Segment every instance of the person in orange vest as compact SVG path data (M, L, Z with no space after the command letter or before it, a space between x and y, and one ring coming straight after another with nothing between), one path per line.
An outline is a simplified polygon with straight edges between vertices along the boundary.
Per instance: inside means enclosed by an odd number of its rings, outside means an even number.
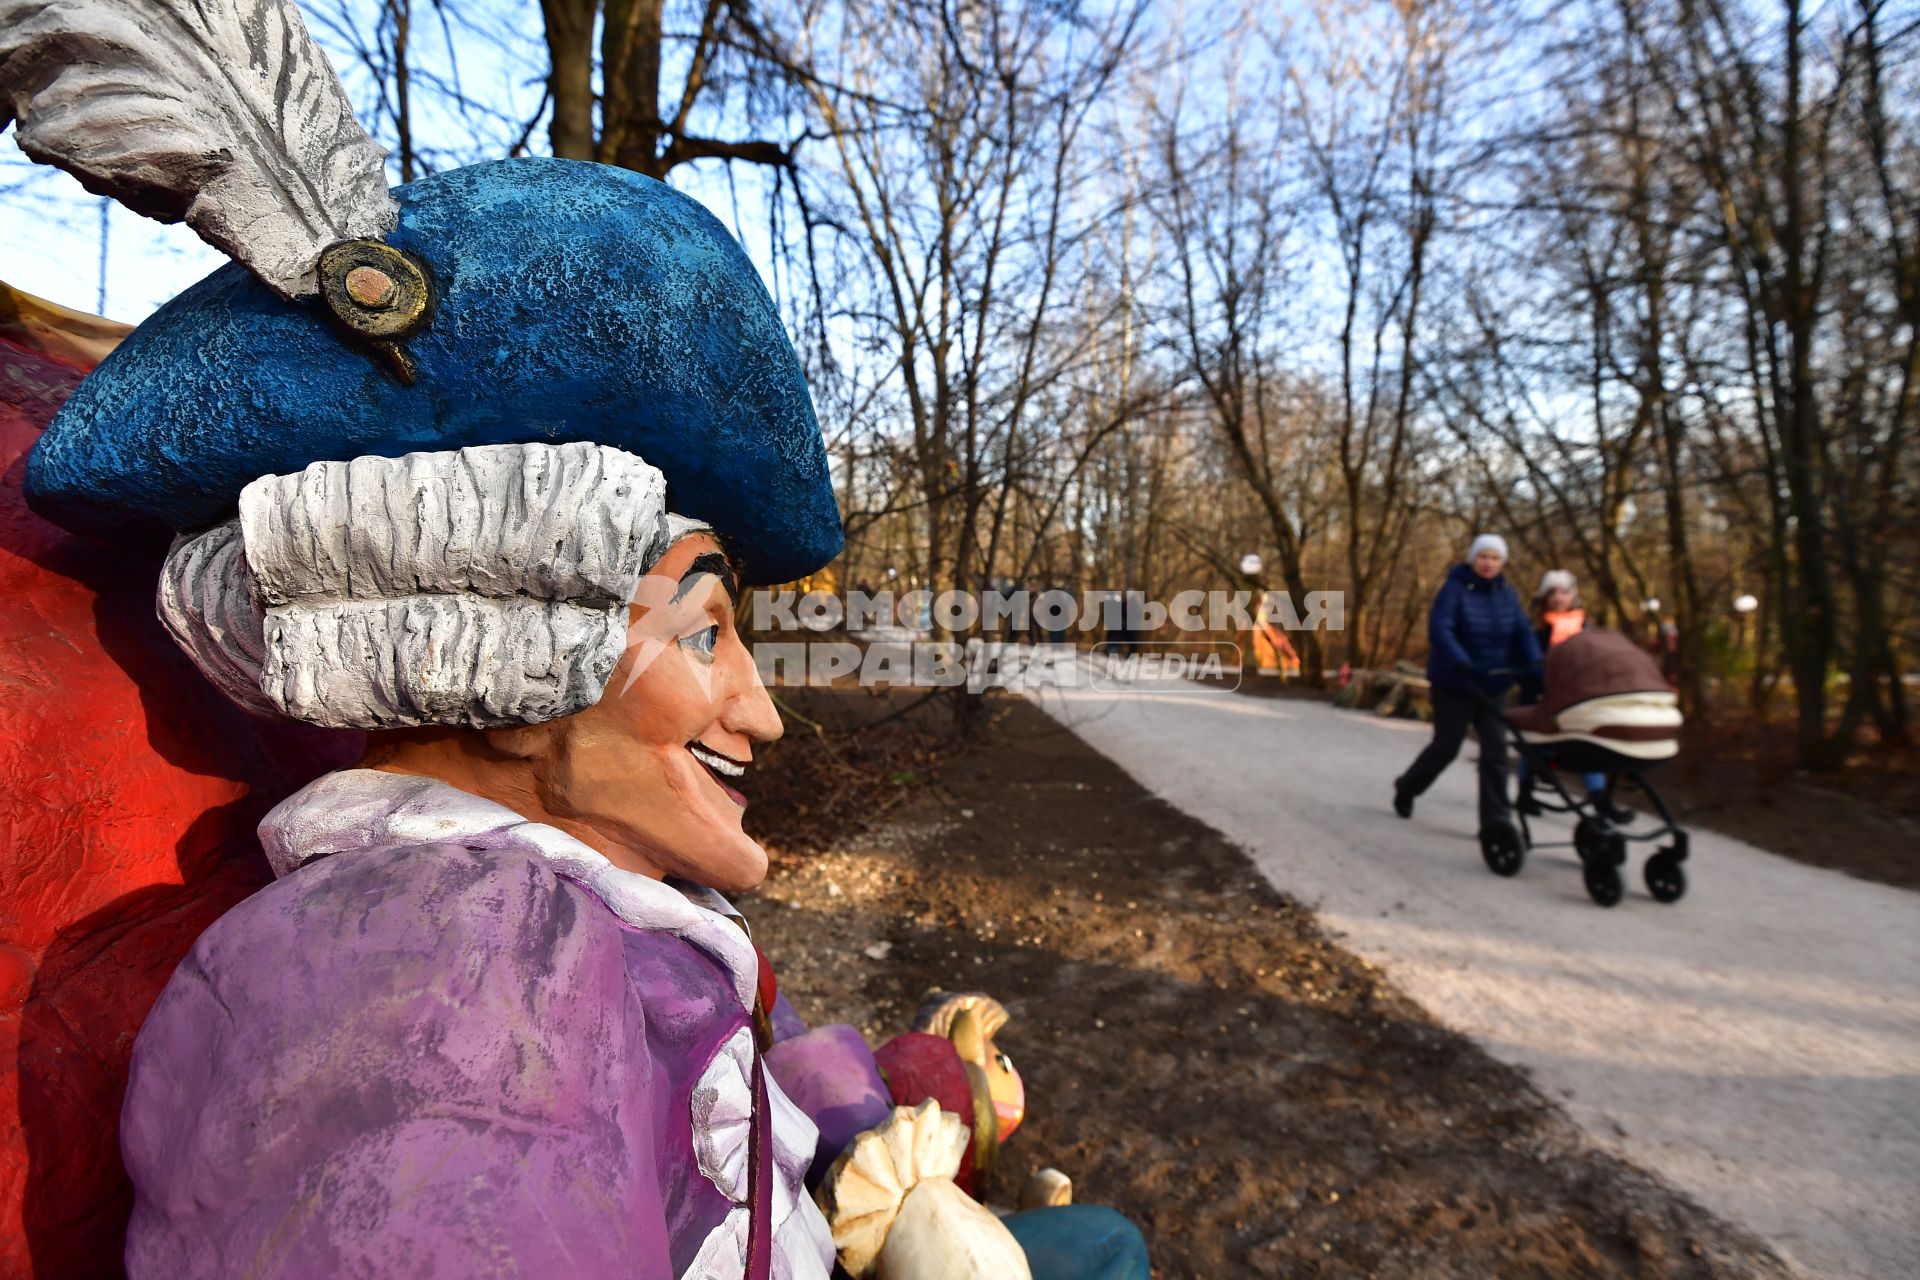
M1584 630L1587 625L1586 614L1580 603L1576 577L1569 570L1555 569L1543 574L1532 606L1536 624L1535 635L1542 653ZM1586 789L1607 811L1609 818L1616 823L1631 822L1634 812L1614 805L1606 793L1607 783L1604 773L1590 772L1582 775L1582 782ZM1519 809L1533 816L1541 811L1532 794L1532 777L1524 755L1519 764ZM1528 681L1522 695L1523 703L1538 701L1540 690Z
M1299 677L1300 659L1285 634L1274 626L1271 599L1269 593L1262 593L1260 605L1253 629L1252 640L1259 673L1263 675L1280 675L1283 679Z
M1569 570L1555 569L1543 574L1534 602L1537 624L1536 636L1544 652L1585 628L1587 624L1585 612L1580 604L1576 578Z

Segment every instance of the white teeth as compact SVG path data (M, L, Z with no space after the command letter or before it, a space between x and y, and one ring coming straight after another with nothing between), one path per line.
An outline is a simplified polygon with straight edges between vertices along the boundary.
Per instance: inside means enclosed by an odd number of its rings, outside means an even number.
M745 772L745 766L732 761L697 743L690 743L687 748L698 759L720 774L730 777L742 777Z

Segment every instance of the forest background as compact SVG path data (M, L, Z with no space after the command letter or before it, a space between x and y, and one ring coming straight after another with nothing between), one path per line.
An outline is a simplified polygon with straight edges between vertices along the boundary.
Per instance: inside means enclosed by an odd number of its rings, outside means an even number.
M613 163L682 186L716 210L754 254L807 364L846 516L848 547L831 580L846 587L1134 589L1159 600L1193 587L1344 592L1345 629L1295 635L1308 681L1423 653L1426 602L1475 531L1504 532L1523 596L1549 567L1577 573L1590 617L1648 640L1662 620L1678 626L1677 682L1693 720L1780 723L1800 766L1833 770L1864 753L1909 752L1920 633L1920 7L1877 0L1303 0L1234 6L1128 0L302 0L398 181L505 155L548 154ZM0 167L0 223L10 284L135 320L217 261L180 228L150 232L10 149Z

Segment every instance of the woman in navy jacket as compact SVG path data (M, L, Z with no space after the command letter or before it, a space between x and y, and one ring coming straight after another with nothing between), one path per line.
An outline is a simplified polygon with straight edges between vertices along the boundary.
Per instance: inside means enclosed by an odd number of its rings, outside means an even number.
M1514 673L1529 672L1541 666L1541 653L1524 606L1502 574L1509 554L1506 542L1500 535L1482 534L1471 545L1467 561L1451 569L1430 610L1428 678L1431 684L1434 738L1394 785L1394 809L1403 818L1412 816L1413 802L1457 756L1469 724L1475 728L1479 743L1479 813L1481 828L1509 816L1507 735L1497 700L1514 682ZM1475 689L1492 700L1476 698Z

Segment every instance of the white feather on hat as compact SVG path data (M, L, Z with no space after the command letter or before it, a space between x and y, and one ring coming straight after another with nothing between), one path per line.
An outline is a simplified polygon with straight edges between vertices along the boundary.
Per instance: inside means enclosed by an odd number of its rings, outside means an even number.
M183 222L288 299L319 292L316 267L322 251L336 242L386 234L398 218L384 168L385 150L358 124L342 86L290 0L0 0L0 125L17 120L16 142L31 158L67 170L92 191L110 196L135 212L165 222Z

